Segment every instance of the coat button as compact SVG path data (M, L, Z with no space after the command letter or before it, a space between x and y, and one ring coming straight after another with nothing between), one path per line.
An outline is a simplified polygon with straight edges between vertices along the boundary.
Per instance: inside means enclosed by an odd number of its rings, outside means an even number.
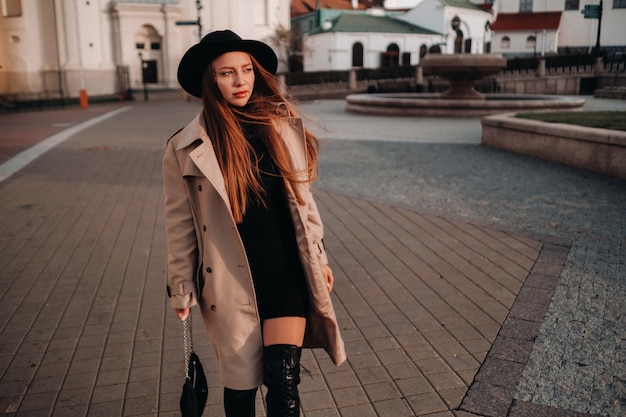
M202 185L198 185L198 191L202 191Z
M211 305L210 307L211 311L216 311L216 306L215 305Z
M203 225L203 231L206 231L206 225Z
M212 269L211 267L207 267L206 270L207 273L212 273Z

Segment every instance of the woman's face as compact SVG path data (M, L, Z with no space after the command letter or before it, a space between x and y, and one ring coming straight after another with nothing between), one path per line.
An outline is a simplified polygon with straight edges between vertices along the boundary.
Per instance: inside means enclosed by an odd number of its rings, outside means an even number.
M239 107L246 105L250 98L254 87L255 76L251 58L247 53L236 51L225 53L214 59L212 64L218 88L224 98L229 104Z

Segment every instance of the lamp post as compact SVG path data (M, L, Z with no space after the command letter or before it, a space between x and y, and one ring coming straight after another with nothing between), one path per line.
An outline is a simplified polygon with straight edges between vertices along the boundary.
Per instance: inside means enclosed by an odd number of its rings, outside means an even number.
M148 63L143 60L143 56L141 52L139 52L138 55L141 65L141 71L143 87L144 101L148 101L148 92L145 74L145 70L146 70Z
M596 39L595 52L596 56L600 56L600 40L601 28L603 9L603 2L604 1L600 0L599 5L598 25L597 30L597 35Z
M202 30L201 15L201 11L203 7L201 3L201 0L196 0L197 17L198 35L199 42L202 38Z

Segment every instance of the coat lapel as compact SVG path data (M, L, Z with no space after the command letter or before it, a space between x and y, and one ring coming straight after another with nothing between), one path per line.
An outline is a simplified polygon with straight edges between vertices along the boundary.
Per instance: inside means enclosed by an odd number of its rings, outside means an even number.
M211 141L206 132L202 118L200 113L190 125L180 133L180 140L176 148L180 149L199 141L201 143L189 152L189 157L199 172L210 181L223 200L226 205L230 208L229 200L226 191L224 179L217 160ZM307 176L306 143L303 122L298 118L286 118L284 121L275 125L286 146L292 168L305 177ZM195 170L193 166L185 167L186 172L193 173Z
M190 157L200 171L211 183L224 201L224 202L229 208L230 206L229 200L226 191L224 179L219 166L213 147L208 138L204 141L190 153Z
M190 151L189 156L195 166L185 167L185 173L192 174L197 173L196 168L205 177L209 180L223 200L226 205L230 208L229 200L226 192L224 180L213 147L211 140L206 132L202 114L201 112L187 127L180 132L180 139L176 147L177 150L190 146L196 142L200 142L200 144Z

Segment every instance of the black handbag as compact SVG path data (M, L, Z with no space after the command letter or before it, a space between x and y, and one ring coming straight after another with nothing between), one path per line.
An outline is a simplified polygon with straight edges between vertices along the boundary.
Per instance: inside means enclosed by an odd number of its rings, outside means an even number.
M183 335L185 354L185 380L180 400L180 406L183 417L198 417L202 416L208 395L208 387L206 377L201 362L193 349L193 345L191 327L191 311L188 318L182 322L184 331Z

